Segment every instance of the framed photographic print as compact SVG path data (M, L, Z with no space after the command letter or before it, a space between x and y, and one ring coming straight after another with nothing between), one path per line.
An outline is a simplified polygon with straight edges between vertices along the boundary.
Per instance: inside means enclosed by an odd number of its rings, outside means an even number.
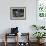
M25 20L26 18L26 8L24 7L11 7L10 10L10 19L13 20Z

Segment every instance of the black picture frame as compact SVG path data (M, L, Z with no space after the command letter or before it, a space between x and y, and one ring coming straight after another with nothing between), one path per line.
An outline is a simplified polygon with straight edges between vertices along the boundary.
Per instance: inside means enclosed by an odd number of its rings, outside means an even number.
M26 7L10 7L10 19L13 20L25 20L26 18Z

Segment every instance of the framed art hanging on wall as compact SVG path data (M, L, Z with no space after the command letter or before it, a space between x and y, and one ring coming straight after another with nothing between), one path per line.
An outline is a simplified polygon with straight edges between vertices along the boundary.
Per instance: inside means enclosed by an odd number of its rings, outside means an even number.
M24 7L11 7L10 10L10 19L13 20L25 20L26 18L26 8Z

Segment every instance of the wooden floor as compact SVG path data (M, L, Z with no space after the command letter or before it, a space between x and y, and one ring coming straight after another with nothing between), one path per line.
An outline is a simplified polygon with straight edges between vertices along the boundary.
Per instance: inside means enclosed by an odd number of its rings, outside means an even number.
M10 44L9 42L7 46L15 46L15 41L14 43L10 42ZM31 44L30 42L30 46L37 46L37 43L32 42ZM0 46L4 46L4 45L3 41L2 44L0 41ZM46 44L45 42L44 45L41 46L46 46ZM24 44L24 46L25 46L25 45Z

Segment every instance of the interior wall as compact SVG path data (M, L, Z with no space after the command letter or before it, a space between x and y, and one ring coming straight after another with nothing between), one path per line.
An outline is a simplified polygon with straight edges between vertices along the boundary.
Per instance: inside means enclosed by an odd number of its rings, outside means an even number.
M2 34L6 32L10 32L9 28L14 27L19 27L19 32L25 32L23 33L29 32L30 34L30 38L32 35L32 31L31 26L32 24L36 24L36 0L0 0L0 34ZM10 20L10 7L26 7L26 20Z

